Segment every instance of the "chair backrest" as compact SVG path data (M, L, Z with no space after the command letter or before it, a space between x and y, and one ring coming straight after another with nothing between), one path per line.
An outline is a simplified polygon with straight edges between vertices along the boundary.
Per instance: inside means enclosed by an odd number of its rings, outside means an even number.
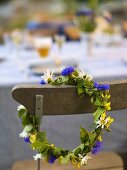
M73 114L90 113L94 111L94 107L92 106L90 102L90 98L86 95L85 94L84 98L80 98L77 94L76 87L72 86L63 85L61 86L41 85L21 84L22 85L17 85L13 88L12 93L13 98L18 102L26 107L28 111L32 114L35 114L35 106L36 96L38 95L42 95L43 97L43 114L46 115L64 115ZM127 80L121 80L123 81L119 81L105 82L110 84L111 88L110 87L111 99L111 104L112 110L116 110L125 109L127 108Z

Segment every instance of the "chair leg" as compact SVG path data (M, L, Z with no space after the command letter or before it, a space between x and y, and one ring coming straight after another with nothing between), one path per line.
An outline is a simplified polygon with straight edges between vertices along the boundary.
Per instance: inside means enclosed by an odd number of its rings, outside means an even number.
M41 120L43 116L43 96L41 95L36 95L36 99L35 108L35 115ZM40 159L38 159L37 162L37 170L40 170ZM40 125L38 128L38 133L40 130ZM38 151L38 153L39 153L39 152Z
M37 170L40 170L40 159L38 159L37 164Z

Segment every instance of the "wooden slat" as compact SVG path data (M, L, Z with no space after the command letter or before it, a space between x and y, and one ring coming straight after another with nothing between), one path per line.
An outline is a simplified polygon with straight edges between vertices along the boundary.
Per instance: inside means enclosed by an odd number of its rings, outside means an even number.
M18 85L14 87L12 91L12 95L15 100L21 104L22 104L28 109L30 113L34 114L35 108L35 96L38 95L43 95L44 99L44 115L60 115L87 113L93 112L96 109L91 105L89 97L86 95L82 100L77 94L77 92L76 87L72 86L63 86L39 85L35 85L27 84L25 85L21 84L23 85ZM111 86L110 93L111 91L111 96L112 110L116 110L125 109L127 108L127 80L122 80L124 81L119 81L107 82L105 83L109 83Z
M105 153L101 153L96 156L92 157L94 158L90 160L89 161L87 165L88 166L83 166L82 165L81 170L124 170L123 165L124 167L122 159L118 154L111 152L103 152ZM50 165L44 161L41 161L41 170L76 170L78 169L74 167L70 164L64 165L62 165L57 162L52 165ZM36 168L36 162L33 160L26 160L24 161L20 161L16 163L13 165L12 170L35 170Z

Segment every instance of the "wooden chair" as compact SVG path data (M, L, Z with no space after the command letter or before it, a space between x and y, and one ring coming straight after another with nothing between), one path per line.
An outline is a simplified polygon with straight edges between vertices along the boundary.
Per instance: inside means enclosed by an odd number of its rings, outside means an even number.
M25 84L27 85L18 85L13 88L12 93L13 98L18 102L24 105L32 115L33 114L36 113L38 117L39 116L44 115L60 115L77 114L93 112L94 110L93 105L92 107L88 96L87 95L82 99L78 97L76 89L74 86L70 86L64 85L65 86L37 85L30 85ZM89 162L87 166L84 166L80 169L89 170L124 170L124 163L122 159L117 153L111 152L103 152L92 158ZM111 91L111 102L112 110L116 110L125 109L127 108L127 91L126 89L127 85L127 81L122 80L124 81L118 81L108 82L111 86L110 93ZM17 162L13 165L12 170L35 170L36 168L36 164L34 160L24 160L26 161L21 161ZM61 169L65 170L76 169L70 164L64 165L60 165L57 161L52 166L47 163L43 161L41 161L42 166L40 167L44 170L57 170Z

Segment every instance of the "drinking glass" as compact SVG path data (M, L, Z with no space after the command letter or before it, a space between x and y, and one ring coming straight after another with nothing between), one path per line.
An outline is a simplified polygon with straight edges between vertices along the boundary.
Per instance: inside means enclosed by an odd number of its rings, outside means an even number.
M50 37L37 37L36 39L35 37L34 45L35 43L35 47L40 57L43 58L48 57L51 49L52 43L52 38Z
M65 42L65 36L63 35L55 35L54 39L58 47L58 48L60 55L61 55L64 42Z

